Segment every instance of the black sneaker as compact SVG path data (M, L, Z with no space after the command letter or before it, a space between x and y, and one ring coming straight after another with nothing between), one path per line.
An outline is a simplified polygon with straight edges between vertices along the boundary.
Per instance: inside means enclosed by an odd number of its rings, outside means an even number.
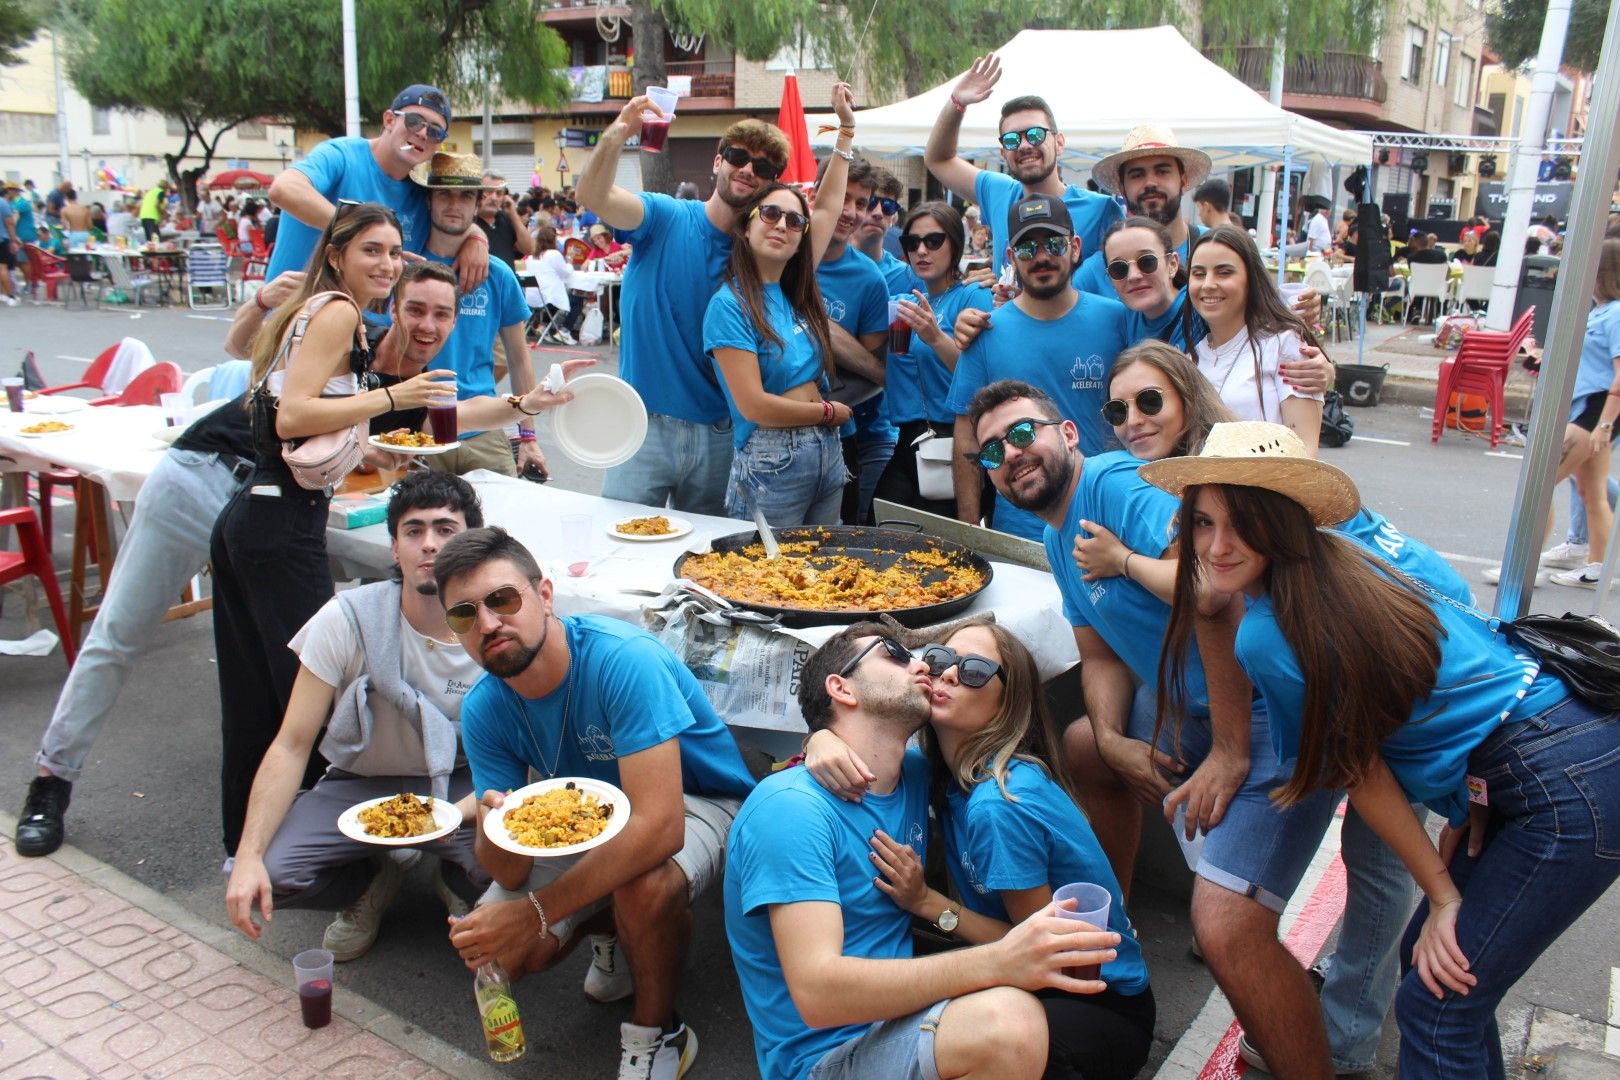
M72 784L53 775L33 778L16 830L15 844L18 854L34 857L49 855L60 847L64 838L64 817L70 801Z

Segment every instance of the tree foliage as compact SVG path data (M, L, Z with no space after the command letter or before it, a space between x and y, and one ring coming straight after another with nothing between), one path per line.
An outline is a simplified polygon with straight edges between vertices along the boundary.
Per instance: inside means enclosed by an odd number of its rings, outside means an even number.
M1487 37L1491 48L1500 56L1506 68L1513 69L1535 58L1539 50L1547 6L1544 0L1499 0L1494 9L1487 13ZM1563 55L1563 64L1585 71L1595 71L1603 40L1609 5L1602 0L1574 0Z
M30 0L0 0L0 67L21 62L20 49L32 40L40 28L41 22L38 5Z

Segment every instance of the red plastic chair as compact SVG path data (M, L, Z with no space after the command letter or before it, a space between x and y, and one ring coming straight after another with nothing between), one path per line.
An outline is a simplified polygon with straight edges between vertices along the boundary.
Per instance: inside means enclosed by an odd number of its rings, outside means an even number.
M105 397L91 401L92 406L156 405L160 403L160 395L179 392L185 377L177 363L162 360L136 375L120 394Z
M28 265L27 278L32 292L36 299L39 284L45 285L47 301L55 301L58 297L58 283L71 280L66 268L66 260L47 251L36 244L29 243L24 245Z
M228 257L238 257L243 254L236 240L228 234L223 225L216 229L216 235Z
M1512 363L1533 325L1534 306L1524 312L1509 331L1471 331L1466 333L1457 354L1443 362L1438 373L1434 421L1431 433L1431 444L1437 444L1444 429L1446 414L1453 395L1460 393L1478 394L1486 399L1490 419L1489 434L1490 448L1496 448L1505 422L1505 385Z
M0 512L0 527L15 527L20 542L21 552L0 550L0 586L31 576L38 578L47 598L69 669L76 659L77 645L70 630L67 616L57 584L54 567L43 540L40 523L31 508L21 506Z
M119 348L119 344L114 344L103 350L90 365L81 381L45 388L37 392L43 395L50 395L77 389L93 389L99 391L104 390L104 382Z

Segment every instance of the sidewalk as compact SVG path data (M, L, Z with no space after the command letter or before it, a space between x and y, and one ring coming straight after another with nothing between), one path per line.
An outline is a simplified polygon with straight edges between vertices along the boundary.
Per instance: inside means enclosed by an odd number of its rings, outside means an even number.
M344 991L339 969L331 1024L314 1032L303 1026L288 964L239 935L203 920L118 871L68 846L40 860L21 858L11 844L16 819L0 816L0 1080L157 1077L364 1077L373 1080L500 1076L494 1067L417 1030L363 997ZM469 1023L476 1023L470 991L462 1004Z
M1325 350L1337 364L1362 364L1373 367L1389 366L1380 402L1433 407L1440 364L1451 352L1433 348L1422 339L1435 333L1433 325L1379 324L1368 318L1364 358L1357 359L1362 340L1355 338L1326 343ZM1508 417L1521 419L1528 414L1529 403L1535 387L1535 378L1516 361L1511 368L1505 391L1505 406Z

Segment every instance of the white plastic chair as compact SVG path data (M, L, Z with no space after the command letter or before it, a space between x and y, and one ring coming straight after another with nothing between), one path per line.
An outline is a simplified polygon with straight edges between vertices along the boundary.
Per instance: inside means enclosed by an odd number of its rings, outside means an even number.
M228 275L229 259L222 248L216 244L199 244L192 247L189 252L187 276L187 297L189 306L193 309L204 308L229 308L231 287ZM198 294L217 293L217 302L198 303Z
M1406 317L1409 322L1416 302L1431 298L1436 301L1437 315L1445 314L1449 303L1448 266L1444 264L1417 263L1410 266Z
M117 257L107 257L103 261L107 269L113 288L126 294L137 305L141 303L141 294L148 289L157 290L161 297L161 285L157 278L150 275L136 276L132 274L128 264L124 259Z
M1351 315L1353 303L1346 295L1339 281L1328 271L1326 262L1320 262L1307 272L1305 283L1321 297L1324 313L1327 318L1334 343L1339 341L1339 323L1343 322L1347 337L1354 335ZM1344 278L1345 285L1349 283L1350 278Z
M1459 286L1457 298L1459 307L1465 310L1470 310L1469 305L1473 303L1488 304L1490 298L1496 270L1494 266L1480 266L1466 265L1463 269L1463 275Z

